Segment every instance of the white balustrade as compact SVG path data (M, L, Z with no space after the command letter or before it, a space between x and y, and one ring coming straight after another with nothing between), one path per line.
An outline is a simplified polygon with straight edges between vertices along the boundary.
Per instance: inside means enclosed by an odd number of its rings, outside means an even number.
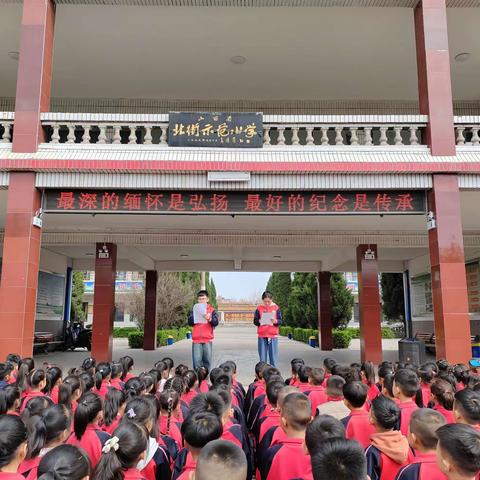
M480 146L480 118L478 124L459 124L455 126L455 138L457 146L469 146L467 147L476 146L474 147Z
M4 128L3 129L3 133L0 140L0 143L11 143L12 137L11 133L12 127L12 123L10 122L0 122L0 127Z
M265 121L263 127L263 147L268 148L289 148L356 147L360 148L417 146L422 143L422 133L426 123L426 117L406 118L411 123L403 122L396 123L388 116L388 122L370 121L364 117L348 116L349 122L341 123L326 116L316 116L324 122L275 122ZM47 142L57 143L108 144L136 145L140 144L149 145L157 144L165 148L168 144L168 124L164 122L152 122L142 121L142 115L131 115L126 122L102 120L108 117L96 114L97 121L89 117L87 121L79 120L86 114L79 114L78 119L69 117L68 121L41 120L47 134ZM480 125L476 126L458 126L456 132L457 145L463 145L469 142L474 145L480 145ZM8 142L11 138L10 129L5 129L1 141Z

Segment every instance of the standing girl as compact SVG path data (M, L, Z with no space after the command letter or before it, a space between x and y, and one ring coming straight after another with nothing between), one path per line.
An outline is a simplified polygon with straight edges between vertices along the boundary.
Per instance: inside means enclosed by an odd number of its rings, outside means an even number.
M22 400L22 404L20 410L22 412L26 405L29 400L36 397L40 397L44 396L43 390L46 386L47 382L47 379L45 371L41 369L36 370L32 370L27 376L28 393L25 394Z
M98 395L104 400L110 386L111 370L110 364L103 362L98 364L96 368L95 379L95 385Z
M41 459L38 469L38 480L88 480L90 473L90 464L88 458L82 450L72 445L61 445L50 451Z

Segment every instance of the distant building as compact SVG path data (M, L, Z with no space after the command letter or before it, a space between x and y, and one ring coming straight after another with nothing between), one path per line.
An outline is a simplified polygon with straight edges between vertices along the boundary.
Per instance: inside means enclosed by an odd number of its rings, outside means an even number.
M257 307L256 304L243 301L234 301L219 296L217 300L218 306L217 312L218 311L222 320L226 323L249 323L253 322L254 313Z

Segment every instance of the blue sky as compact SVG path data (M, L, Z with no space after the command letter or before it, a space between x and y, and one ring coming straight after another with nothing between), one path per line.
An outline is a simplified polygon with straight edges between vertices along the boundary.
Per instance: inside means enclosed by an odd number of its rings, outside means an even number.
M253 301L263 293L270 275L268 272L211 272L211 276L213 277L215 283L217 294L229 299L236 300L249 300Z

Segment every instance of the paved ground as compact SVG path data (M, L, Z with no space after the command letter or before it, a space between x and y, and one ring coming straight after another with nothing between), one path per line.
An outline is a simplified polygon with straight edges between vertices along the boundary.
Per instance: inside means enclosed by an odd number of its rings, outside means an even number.
M231 325L225 325L217 327L214 345L214 364L216 365L228 359L232 359L237 363L239 371L239 380L244 383L250 383L253 376L254 366L258 359L256 330L253 326ZM330 352L323 352L298 342L280 336L279 345L279 355L280 369L286 378L289 374L290 360L295 357L303 358L308 365L319 366L326 356L331 356L342 363L360 362L360 349L359 340L353 340L349 349ZM138 373L150 369L155 362L166 356L172 357L176 364L181 363L191 365L191 341L183 340L173 345L159 348L155 351L149 352L129 348L127 339L114 339L114 359L127 354L132 356L135 360L134 371ZM74 352L56 352L45 355L43 354L35 356L38 366L43 362L55 363L65 370L78 365L88 356L87 350L78 350ZM385 360L398 361L397 345L399 340L383 340L384 356Z

